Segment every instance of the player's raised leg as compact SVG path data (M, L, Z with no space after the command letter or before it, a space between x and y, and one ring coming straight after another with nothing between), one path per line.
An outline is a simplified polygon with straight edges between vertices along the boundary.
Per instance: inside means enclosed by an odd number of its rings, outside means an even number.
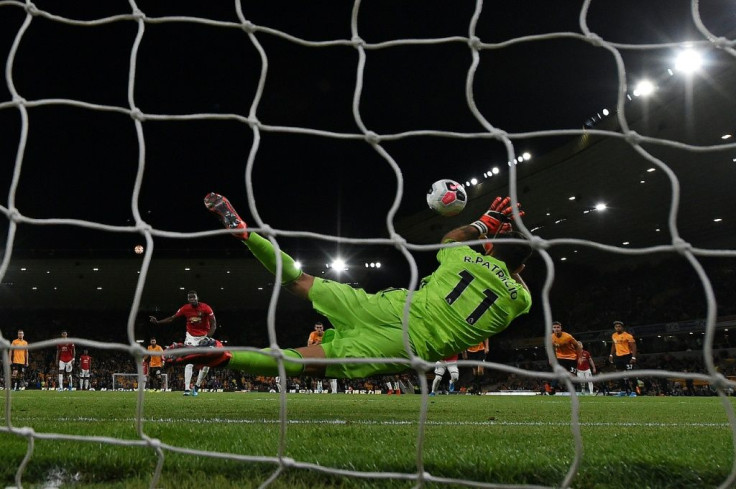
M204 201L205 206L218 217L224 227L233 230L233 235L239 239L244 240L248 239L249 233L246 231L247 227L246 223L241 219L237 212L232 206L227 198L214 192L211 192L205 196Z
M246 231L247 226L227 198L211 191L204 199L204 204L218 219L225 228L233 230L233 235L244 243L258 260L273 274L275 274L277 263L276 252L271 242L256 233ZM280 255L282 263L282 284L291 292L300 297L308 298L308 293L314 280L312 276L302 272L296 265L292 257L282 251Z

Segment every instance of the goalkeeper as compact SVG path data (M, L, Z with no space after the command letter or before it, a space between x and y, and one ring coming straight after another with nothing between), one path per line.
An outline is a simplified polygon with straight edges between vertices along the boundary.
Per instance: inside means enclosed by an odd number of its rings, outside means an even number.
M502 331L518 316L528 312L531 306L531 295L519 274L532 251L528 242L500 242L484 244L485 254L478 253L466 245L445 247L437 252L438 268L421 282L421 286L412 296L408 322L408 333L413 354L431 363L458 353ZM329 319L334 328L326 331L321 344L283 350L286 375L340 378L360 378L400 372L409 368L409 363L351 363L317 364L292 362L288 359L410 358L404 344L402 321L408 294L407 289L388 289L372 294L345 284L312 276L296 268L292 258L281 251L283 286L293 294L311 301L314 309ZM167 360L244 371L257 375L278 376L278 360L273 356L257 352L241 351L232 352L219 348L209 348L204 351L180 356L171 350L185 345L176 343L169 348ZM253 255L273 274L276 269L276 252L271 242L255 233L247 231L246 225L226 198L211 192L204 199L206 207L247 246ZM512 231L511 221L513 217L510 199L497 197L487 212L474 223L456 228L444 236L442 243L461 242L487 237L510 237L524 239L524 235Z

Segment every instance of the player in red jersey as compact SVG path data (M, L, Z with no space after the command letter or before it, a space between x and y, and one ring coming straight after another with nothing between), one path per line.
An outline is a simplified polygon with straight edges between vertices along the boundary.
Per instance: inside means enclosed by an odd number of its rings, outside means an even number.
M82 354L79 359L79 366L80 370L79 377L79 390L89 390L90 384L90 374L91 370L92 358L89 354L87 349L84 349Z
M581 349L581 360L578 365L577 370L577 378L589 379L587 382L589 394L594 395L594 383L590 380L597 371L595 363L590 353L584 349L582 342L579 342ZM581 383L581 393L585 395L585 383Z
M64 373L68 373L68 390L72 391L73 385L73 376L72 378L73 365L75 357L75 345L72 343L63 343L57 345L56 362L58 366L58 391L62 391L64 384ZM61 332L61 338L66 339L68 335L67 331L65 330Z
M154 324L168 324L180 317L186 318L186 332L184 345L189 346L199 346L209 340L215 333L217 326L216 318L212 309L209 305L198 300L198 296L196 291L189 291L187 295L188 304L183 306L172 316L159 320L155 316L150 316L150 322ZM186 364L185 371L185 397L190 395L197 396L201 385L209 370L209 367L205 366L200 369L194 389L190 393L190 387L194 364Z

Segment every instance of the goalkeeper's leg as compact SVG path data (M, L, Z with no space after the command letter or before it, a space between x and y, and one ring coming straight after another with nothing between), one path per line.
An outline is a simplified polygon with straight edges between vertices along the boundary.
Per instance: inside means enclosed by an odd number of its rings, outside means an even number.
M254 255L272 274L276 274L277 261L275 249L270 241L252 232L246 232L247 226L230 203L224 196L212 192L204 198L205 206L216 215L225 228L234 229L233 235L242 240ZM280 255L282 262L282 285L286 286L291 292L301 297L306 298L313 282L314 277L305 273L295 266L294 259L281 250Z
M260 351L265 353L246 351L239 351L231 352L222 348L220 343L218 348L204 348L200 351L179 356L175 355L175 349L186 348L185 344L179 343L167 348L166 361L178 364L192 364L203 367L213 367L226 368L232 370L242 370L250 374L274 377L279 375L278 364L278 359L272 355L263 354L272 351L268 348ZM281 350L284 357L284 366L287 376L299 376L303 375L318 376L325 376L326 365L305 364L289 361L289 359L325 358L325 353L321 345L314 345L307 347Z

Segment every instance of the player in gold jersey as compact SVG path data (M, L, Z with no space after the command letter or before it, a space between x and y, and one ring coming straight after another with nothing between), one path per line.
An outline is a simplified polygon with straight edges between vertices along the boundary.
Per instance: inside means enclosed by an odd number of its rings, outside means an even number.
M561 366L568 370L571 376L577 377L578 364L582 361L582 346L572 335L562 330L562 324L558 321L552 322L552 332L551 339L557 360ZM552 388L556 390L560 384L556 379L552 384Z
M633 335L625 331L624 324L620 321L614 321L613 325L615 330L612 336L612 341L609 359L615 366L617 371L628 371L633 370L636 360L637 347ZM622 378L620 381L621 390L619 395L627 395L633 397L637 396L632 388L628 378Z

